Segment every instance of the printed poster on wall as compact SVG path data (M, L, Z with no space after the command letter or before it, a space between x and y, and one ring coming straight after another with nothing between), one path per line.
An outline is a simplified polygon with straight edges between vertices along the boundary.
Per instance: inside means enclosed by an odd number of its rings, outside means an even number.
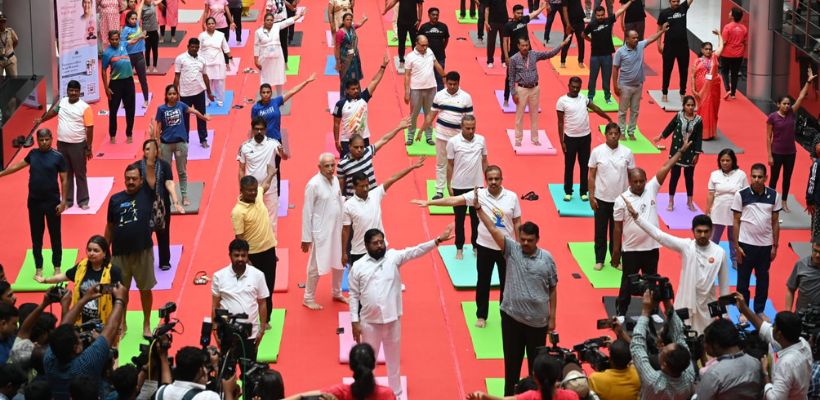
M98 76L98 60L97 41L99 32L97 26L96 0L56 0L56 7L58 38L58 45L60 53L59 73L60 97L66 96L66 86L69 81L75 80L81 84L81 96L85 102L98 102L100 98L100 90Z

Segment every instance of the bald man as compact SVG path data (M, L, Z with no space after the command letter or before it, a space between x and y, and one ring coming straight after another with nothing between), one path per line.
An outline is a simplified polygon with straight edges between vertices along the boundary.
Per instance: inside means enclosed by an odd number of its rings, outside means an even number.
M629 171L629 188L615 200L613 213L615 222L613 238L612 261L612 266L623 271L620 289L616 305L616 312L619 317L624 317L631 301L631 287L628 276L632 274L657 274L660 244L636 224L635 220L629 214L624 200L628 201L645 222L659 227L656 205L656 196L671 168L681 156L682 152L678 151L664 163L653 179L648 182L645 171L639 167ZM687 142L681 149L687 148L692 142ZM623 260L623 267L619 266Z
M437 88L435 73L445 76L444 70L437 60L434 53L428 46L428 37L419 34L416 38L416 44L414 50L405 59L405 78L404 82L405 90L404 102L411 107L410 123L406 138L406 146L412 145L416 130L418 115L423 106L425 115L429 116ZM429 145L435 145L432 136L432 129L428 126L425 132L426 140Z

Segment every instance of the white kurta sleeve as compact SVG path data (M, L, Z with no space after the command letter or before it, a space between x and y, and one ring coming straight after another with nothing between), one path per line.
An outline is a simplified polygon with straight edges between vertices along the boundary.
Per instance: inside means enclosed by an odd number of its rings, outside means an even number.
M253 50L253 54L256 58L261 56L261 51L262 45L260 35L260 29L255 32L254 39Z
M397 263L399 267L403 264L411 260L422 256L426 254L432 250L436 247L435 240L432 240L421 244L398 251L397 259Z
M654 239L663 246L671 249L677 252L682 253L690 241L687 239L682 239L664 232L653 225L645 222L643 218L639 216L639 218L635 219L636 224Z
M312 220L315 197L315 188L311 179L308 183L305 188L304 200L302 216L302 242L313 242L313 229Z
M360 308L360 297L361 293L360 282L360 274L356 273L356 269L351 269L348 277L349 295L348 299L351 318L351 322L359 322L360 320L359 312Z

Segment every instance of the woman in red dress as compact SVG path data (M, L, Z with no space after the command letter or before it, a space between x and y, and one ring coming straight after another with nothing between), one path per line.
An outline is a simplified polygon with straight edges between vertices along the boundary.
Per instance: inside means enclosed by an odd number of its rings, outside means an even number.
M698 114L702 117L703 129L703 140L713 140L717 135L717 123L721 99L722 81L718 68L718 61L722 48L722 39L717 29L712 32L718 36L718 49L714 52L712 42L703 42L701 49L702 56L696 60L691 70L691 78L692 86L690 90L696 100Z

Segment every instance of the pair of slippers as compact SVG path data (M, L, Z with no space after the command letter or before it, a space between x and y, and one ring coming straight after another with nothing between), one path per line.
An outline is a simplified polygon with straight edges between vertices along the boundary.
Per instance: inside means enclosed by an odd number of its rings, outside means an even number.
M521 200L535 201L539 199L539 196L532 191L531 191L521 196Z

